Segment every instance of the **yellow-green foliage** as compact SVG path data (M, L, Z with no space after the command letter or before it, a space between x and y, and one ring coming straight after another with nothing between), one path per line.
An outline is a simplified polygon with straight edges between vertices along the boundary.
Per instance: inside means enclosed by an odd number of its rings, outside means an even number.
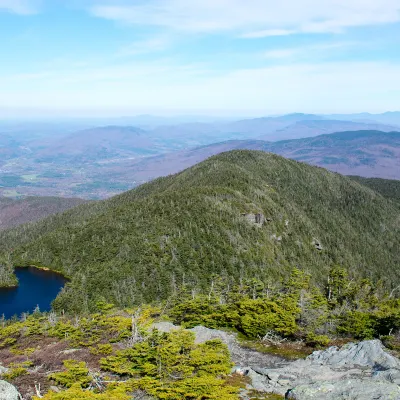
M176 381L165 382L150 377L146 377L131 383L132 388L141 389L145 391L150 395L161 400L192 400L196 399L223 400L238 400L238 388L227 385L225 381L222 379L211 376L197 376Z
M329 337L328 337L325 335L317 335L314 333L309 333L307 336L306 341L307 339L307 345L315 347L324 347L328 345L330 341Z
M32 362L30 360L18 363L11 363L9 366L10 370L4 374L3 375L4 379L12 380L22 375L24 375L28 373L28 372L27 368L33 366Z
M162 378L167 378L172 376L178 378L207 375L222 375L228 373L231 366L229 353L227 347L218 340L214 340L201 344L194 344L194 333L183 330L174 331L168 334L160 333L155 330L148 339L141 343L136 344L130 349L119 351L116 355L101 360L102 369L123 375L136 376L144 375Z
M1 348L5 347L10 346L16 343L17 340L14 338L7 338L3 340L0 344L0 348Z
M128 400L132 399L132 396L128 395L124 387L107 390L103 393L96 393L87 390L83 390L78 383L67 390L62 392L58 393L51 391L44 395L40 399L47 400ZM32 400L39 400L40 398L34 396Z
M20 338L33 335L53 337L68 340L71 346L80 346L95 347L99 352L99 354L110 354L109 347L109 343L121 341L131 335L132 320L130 315L126 312L107 309L106 312L72 318L67 316L57 316L53 320L46 314L35 314L27 316L26 319L19 321L6 321L4 326L0 328L0 348L5 347L10 347L16 344ZM139 318L141 325L149 322L149 311L145 309ZM28 349L23 351L25 355L35 349ZM23 352L17 349L13 349L17 355ZM105 343L108 346L102 347Z
M98 345L90 348L90 352L95 355L111 355L113 351L112 345L110 344L100 344Z
M12 380L22 375L24 375L28 373L27 369L25 367L21 366L17 366L10 369L10 370L2 375L3 378L7 380Z
M92 380L89 375L89 371L86 366L85 362L81 362L73 360L65 360L64 363L66 370L65 372L61 372L55 373L50 375L49 378L53 380L59 384L66 387L72 387L75 383L82 387L87 387Z
M102 369L119 374L133 377L129 384L132 389L141 389L153 396L160 399L218 399L229 400L237 399L237 389L226 384L223 378L230 370L232 365L227 347L218 340L212 340L202 344L194 344L194 333L182 330L177 330L168 334L155 331L143 342L135 344L131 349L120 351L116 355L101 360Z
M248 299L242 301L239 303L240 325L243 332L249 337L257 338L258 337L262 337L269 331L274 331L280 334L287 336L294 334L297 328L296 323L296 314L286 310L277 303L263 299Z
M189 327L201 324L211 328L224 327L233 328L251 338L261 338L270 331L285 337L304 337L309 344L315 346L325 346L330 342L326 334L350 336L359 339L367 339L400 331L400 300L391 298L380 282L374 284L368 280L350 279L345 269L339 266L334 266L329 273L324 291L311 284L310 275L295 267L280 287L266 290L262 283L254 279L237 287L233 287L228 294L225 289L212 287L212 294L207 297L203 295L193 297L184 292L167 312L174 322Z

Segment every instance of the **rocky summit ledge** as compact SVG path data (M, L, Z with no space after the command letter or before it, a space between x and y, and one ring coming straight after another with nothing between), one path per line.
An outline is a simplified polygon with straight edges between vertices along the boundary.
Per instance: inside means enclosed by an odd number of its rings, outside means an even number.
M263 354L241 347L234 334L198 326L190 330L196 334L196 341L199 343L218 338L227 344L232 356L232 360L235 364L234 371L248 376L250 382L246 390L242 391L241 398L245 400L251 399L249 393L253 390L264 393L275 393L292 400L347 400L351 399L364 400L400 400L400 360L389 353L379 340L373 340L347 344L340 348L336 347L331 347L323 351L316 351L305 359L288 362L279 357ZM162 322L153 325L161 331L168 332L179 327L167 322Z

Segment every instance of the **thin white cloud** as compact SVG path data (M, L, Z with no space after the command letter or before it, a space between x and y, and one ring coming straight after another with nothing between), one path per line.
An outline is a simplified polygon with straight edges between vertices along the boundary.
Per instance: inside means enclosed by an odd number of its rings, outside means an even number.
M35 14L38 10L40 0L0 0L0 12L3 11L21 15L28 15Z
M400 0L282 0L278 2L271 0L150 0L134 5L130 3L104 0L102 4L94 5L91 9L92 15L129 24L146 26L151 25L179 31L194 32L210 32L235 31L243 37L252 38L275 35L291 34L297 32L319 33L326 32L342 32L345 28L399 22L400 18Z
M365 44L358 42L349 41L347 42L337 42L319 43L311 45L297 47L285 48L280 48L267 51L263 53L263 57L269 59L283 59L303 57L310 57L315 60L319 56L324 55L327 53L332 54L336 50L341 50L352 47L357 46L361 46Z
M171 38L166 36L161 36L157 37L154 37L131 43L120 48L117 52L117 57L133 56L138 55L149 53L153 53L162 51L166 50L171 46L172 42Z
M296 33L296 31L287 29L268 29L264 30L245 33L239 36L242 38L250 39L257 38L262 38L276 36L286 36L291 35Z

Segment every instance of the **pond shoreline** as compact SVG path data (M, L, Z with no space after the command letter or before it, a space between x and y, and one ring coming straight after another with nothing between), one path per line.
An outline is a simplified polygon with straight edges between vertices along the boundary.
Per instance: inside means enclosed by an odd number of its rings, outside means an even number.
M69 280L57 271L53 271L47 268L39 268L30 264L29 266L19 266L14 268L14 276L19 282L18 286L0 287L0 315L4 313L6 318L10 318L15 315L19 316L24 313L28 313L32 312L39 306L40 310L45 311L50 311L52 303Z
M23 269L30 268L43 271L48 272L59 275L65 279L68 283L70 281L70 277L66 276L65 274L61 272L47 267L34 265L27 265L25 266L16 266L14 267L14 271L18 269Z

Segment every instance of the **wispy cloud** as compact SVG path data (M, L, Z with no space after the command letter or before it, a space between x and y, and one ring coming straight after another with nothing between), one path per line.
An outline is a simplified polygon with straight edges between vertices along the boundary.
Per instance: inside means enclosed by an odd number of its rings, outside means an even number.
M299 32L316 33L330 32L335 33L342 32L345 28L398 22L400 19L400 4L399 0L297 0L282 0L278 2L271 0L148 0L137 5L130 5L126 2L110 1L104 0L101 4L95 5L91 8L92 15L129 24L146 26L151 25L179 31L194 32L213 32L236 31L244 38L255 38L274 35L286 35Z
M142 40L137 41L124 46L119 49L116 54L117 57L121 57L134 56L143 54L160 52L169 49L172 44L172 40L170 37L163 35L165 36L152 37Z
M240 35L241 38L251 39L258 38L270 37L275 36L286 36L294 34L296 34L296 30L282 29L268 29L264 30L256 31L245 33Z
M37 13L39 7L42 0L0 0L0 12L4 11L21 15L29 15Z
M320 43L304 46L285 48L280 48L267 51L263 53L263 58L274 59L284 59L304 57L310 57L314 60L317 60L321 55L325 55L327 53L331 54L335 51L340 51L356 46L363 46L363 43L351 41L346 42L334 42Z

